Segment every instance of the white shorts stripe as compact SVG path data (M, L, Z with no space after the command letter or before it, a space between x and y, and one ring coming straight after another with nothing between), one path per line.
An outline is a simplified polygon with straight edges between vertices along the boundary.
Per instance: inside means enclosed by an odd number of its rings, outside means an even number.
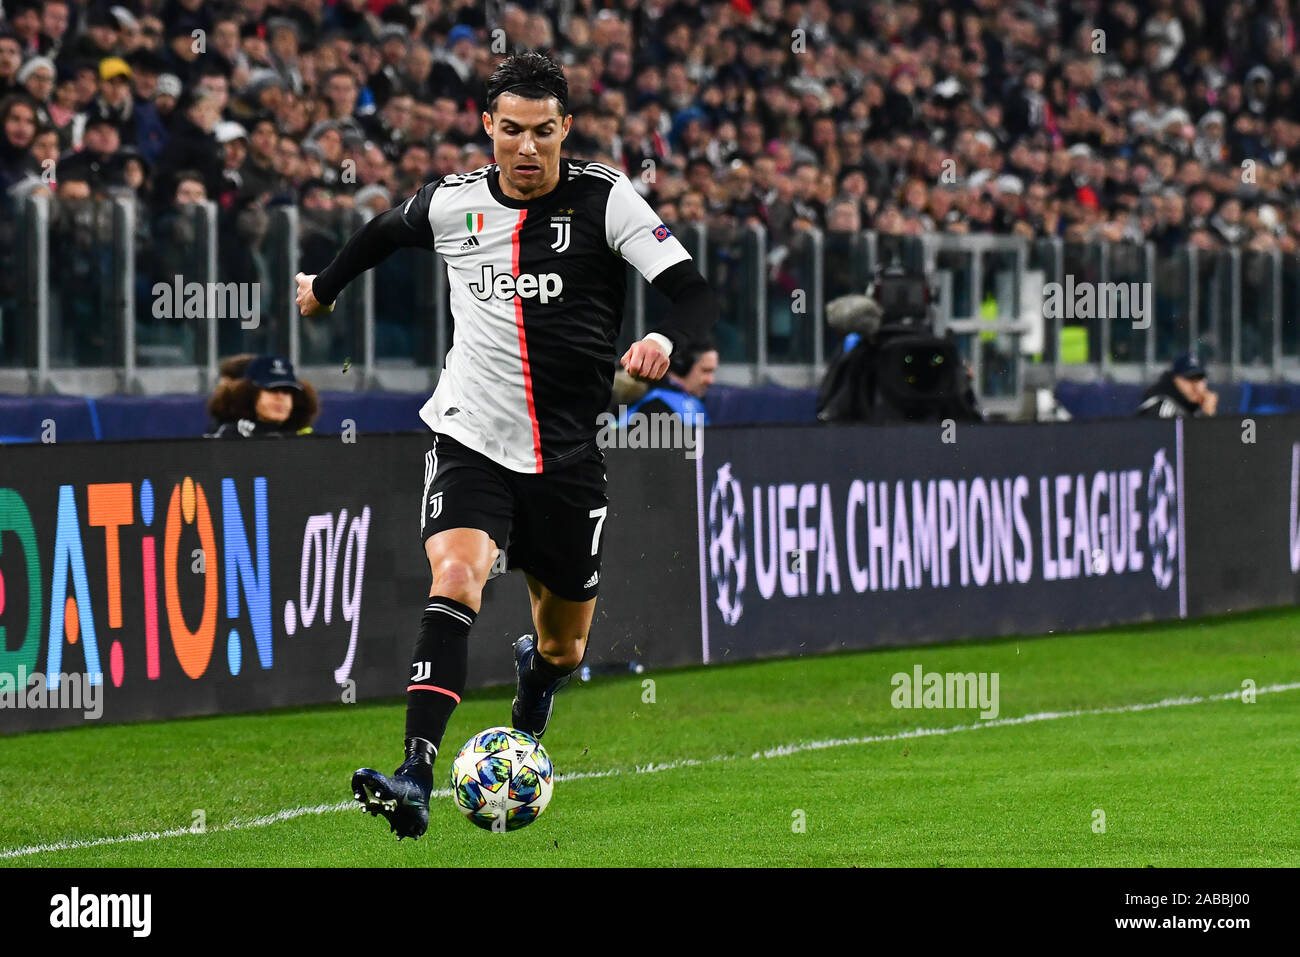
M429 490L437 472L437 433L434 437L434 448L425 453L425 482L421 500L421 533L425 529L426 521L426 515Z
M426 523L426 505L430 487L435 470L435 463L434 452L431 450L426 452L425 459L425 480L420 504L421 512L421 532L424 528Z

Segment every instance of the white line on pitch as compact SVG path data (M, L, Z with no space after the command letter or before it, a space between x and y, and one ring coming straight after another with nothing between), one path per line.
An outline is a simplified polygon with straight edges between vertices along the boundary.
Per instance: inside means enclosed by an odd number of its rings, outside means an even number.
M752 753L751 759L764 759L823 749L946 735L992 728L1088 716L1131 713L1241 698L1242 692L1238 690L1220 694L1166 698L1156 702L1064 711L1050 711L942 728L922 728L888 734L819 740L779 746ZM219 832L253 829L300 817L338 812L358 807L354 801L286 809L250 819L236 819L224 824L212 826L201 832L183 828L29 846L0 851L0 860L40 854ZM569 781L632 774L647 774L740 759L735 755L716 755L706 759L681 759L635 767L630 772L619 769L558 774L556 781ZM1300 682L1271 685L1256 689L1255 695L1300 690ZM430 797L448 797L452 792L446 788L433 791Z

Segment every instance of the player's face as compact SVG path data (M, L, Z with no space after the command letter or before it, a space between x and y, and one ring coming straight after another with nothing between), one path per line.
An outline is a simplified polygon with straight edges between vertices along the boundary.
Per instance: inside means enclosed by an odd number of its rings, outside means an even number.
M558 184L561 145L572 124L572 115L561 117L557 99L533 100L507 93L499 96L495 114L483 113L484 128L494 143L494 158L501 172L501 188L507 195L520 200L547 193Z

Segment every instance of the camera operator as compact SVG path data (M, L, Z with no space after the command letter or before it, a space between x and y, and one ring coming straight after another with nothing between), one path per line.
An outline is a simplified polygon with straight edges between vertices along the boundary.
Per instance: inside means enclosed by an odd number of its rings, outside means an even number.
M817 410L820 422L944 421L975 422L984 421L973 391L969 370L963 367L951 337L941 338L932 333L930 284L924 274L911 272L896 264L883 270L869 294L842 296L827 305L827 320L832 330L844 334L844 340L829 364L820 388Z

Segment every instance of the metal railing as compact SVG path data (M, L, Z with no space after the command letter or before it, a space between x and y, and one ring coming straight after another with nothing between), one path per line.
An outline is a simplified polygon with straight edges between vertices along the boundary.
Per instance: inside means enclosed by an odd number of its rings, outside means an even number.
M1026 389L1062 378L1137 382L1151 378L1181 352L1197 350L1218 380L1300 380L1300 255L1237 249L1156 248L1155 244L1070 243L1005 236L934 234L916 236L808 231L777 239L761 227L694 224L669 224L718 294L722 317L714 332L722 358L719 380L736 384L816 385L842 337L824 322L827 301L868 289L879 266L893 262L928 271L937 290L936 330L954 336L987 409L1011 412ZM288 354L304 375L326 389L431 389L451 340L448 284L440 256L421 249L402 250L349 286L329 316L304 320L296 310L294 274L320 270L371 213L353 209L323 211L281 206L253 216L227 214L210 203L173 208L155 215L129 199L71 201L32 197L14 207L0 238L0 391L72 393L206 391L214 380L219 357L243 351ZM628 291L618 345L622 350L667 316L670 305L629 266ZM1123 315L1097 315L1096 303L1121 286L1139 296ZM1092 289L1092 313L1078 292Z

